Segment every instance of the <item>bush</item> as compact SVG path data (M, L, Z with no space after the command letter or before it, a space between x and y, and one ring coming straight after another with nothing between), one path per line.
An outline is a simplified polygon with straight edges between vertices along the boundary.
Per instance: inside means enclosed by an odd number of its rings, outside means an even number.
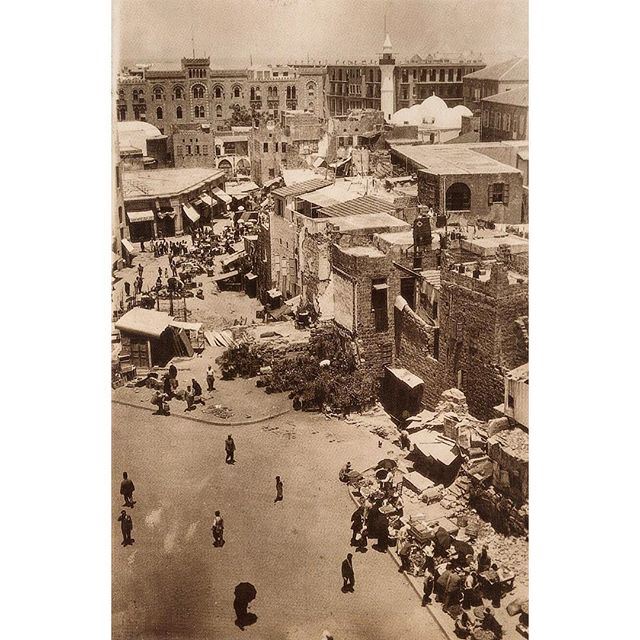
M225 373L231 377L226 379L233 379L237 374L244 378L257 376L263 364L261 358L256 354L249 343L242 343L226 350L216 361L219 365L225 378Z

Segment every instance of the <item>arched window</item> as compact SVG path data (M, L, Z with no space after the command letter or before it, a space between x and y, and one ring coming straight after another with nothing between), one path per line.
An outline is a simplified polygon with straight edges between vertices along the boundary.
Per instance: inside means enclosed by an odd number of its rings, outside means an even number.
M306 84L308 97L311 98L315 98L317 86L315 82L311 81Z
M119 106L117 111L118 115L118 120L122 121L126 120L126 106Z
M197 118L204 118L205 116L205 110L204 106L200 105L196 105L194 108L194 116Z
M194 85L192 88L192 94L194 99L201 99L205 97L205 88L203 85L197 84L199 85Z
M213 89L215 99L219 99L223 98L223 90L222 86L218 85L216 85Z
M223 114L223 110L221 105L217 105L216 108L216 117L221 118Z
M290 86L287 86L287 99L294 100L296 99L296 87L292 85L288 85Z
M153 93L154 99L155 101L159 101L163 100L164 96L164 92L162 87L158 86L153 88Z
M160 107L158 107L156 111L156 116L158 120L162 120L163 118L163 109Z
M308 105L308 110L312 112L315 112L314 102L309 102Z
M139 120L140 118L140 112L138 107L134 107L133 111L134 113L134 118L135 120Z
M182 87L180 86L176 86L173 90L173 94L175 99L180 100L184 98L184 92Z
M451 185L446 192L446 209L449 211L466 211L470 210L471 198L471 192L468 186L463 183L459 182Z
M234 99L235 98L240 98L241 96L241 88L239 85L235 85L232 90Z
M256 100L257 101L261 100L261 94L260 87L251 87L250 90L250 100L252 101Z
M133 100L136 101L138 100L138 90L134 89L132 93L133 96Z
M181 106L178 106L176 109L176 118L178 119L182 119L183 117L183 110Z

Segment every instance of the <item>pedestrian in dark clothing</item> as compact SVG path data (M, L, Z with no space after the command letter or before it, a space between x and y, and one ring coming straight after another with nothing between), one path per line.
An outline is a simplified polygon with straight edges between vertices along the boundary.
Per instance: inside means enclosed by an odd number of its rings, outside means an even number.
M192 379L192 387L194 398L194 404L200 404L205 405L205 401L202 397L202 388L200 384L194 379Z
M141 240L140 245L141 252L145 252L145 250L144 241L142 241Z
M225 462L229 464L233 464L235 462L234 458L235 448L235 444L233 439L230 433L225 441L225 446L226 458Z
M422 606L425 606L431 602L431 595L433 591L434 585L434 577L430 572L426 571L424 576L423 585L423 589Z
M212 527L213 541L214 546L220 546L223 544L224 524L223 519L220 514L220 511L215 511L215 515Z
M273 503L278 502L283 500L283 484L280 478L280 476L276 476L275 482L276 488L276 497Z
M134 540L131 536L131 533L133 529L133 525L132 520L125 510L122 510L120 515L118 519L121 523L121 529L123 537L122 546L126 546L130 544L133 544Z
M343 591L354 591L355 579L352 560L353 556L350 552L342 563L341 569L343 581Z
M139 264L138 267L138 273L140 277L142 277L144 269L143 265L141 264Z
M478 557L478 574L488 570L491 566L491 560L488 554L488 549L486 545L482 549L480 554Z
M123 479L121 483L120 490L120 494L123 495L125 501L123 506L125 506L133 508L135 503L133 499L133 493L135 489L134 483L128 477L127 472L123 472Z
M172 378L177 378L178 371L175 365L171 364L168 369L169 375Z
M158 267L158 275L160 279L162 276L162 268L160 267Z
M357 538L363 527L363 507L359 506L357 510L352 514L351 521L352 537L351 542L352 546L356 546Z

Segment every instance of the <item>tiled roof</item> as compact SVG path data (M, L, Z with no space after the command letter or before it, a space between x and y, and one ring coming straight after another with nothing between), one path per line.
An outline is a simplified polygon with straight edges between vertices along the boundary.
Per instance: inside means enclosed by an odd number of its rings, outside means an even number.
M332 217L339 217L363 214L390 213L395 210L393 203L371 196L367 195L347 201L328 206L319 210L319 216Z
M282 197L286 197L297 196L331 185L332 181L319 178L320 179L314 179L273 190L272 194Z
M528 58L516 58L494 65L485 68L466 75L465 78L481 79L486 80L494 80L506 82L528 82Z
M510 90L491 96L482 99L483 102L487 102L497 104L510 105L515 106L528 107L528 85Z

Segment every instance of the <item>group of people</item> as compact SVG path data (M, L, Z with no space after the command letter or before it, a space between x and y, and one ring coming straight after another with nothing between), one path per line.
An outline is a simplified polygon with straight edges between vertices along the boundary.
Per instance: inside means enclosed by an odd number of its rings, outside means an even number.
M186 403L185 412L194 410L197 404L205 405L202 386L195 378L191 378L191 384L186 386L186 389L183 394L179 392L178 372L176 366L171 364L162 379L162 391L157 390L151 399L151 403L158 407L158 413L161 415L170 415L169 401L177 397L182 397ZM215 377L213 369L209 364L206 374L207 390L212 393L215 389Z
M133 524L131 516L124 508L119 515L118 520L121 524L121 530L123 538L122 546L127 546L132 544L136 541L132 538ZM120 493L124 499L123 507L133 508L135 503L133 499L133 493L135 489L133 481L128 477L128 473L124 471L120 487Z

